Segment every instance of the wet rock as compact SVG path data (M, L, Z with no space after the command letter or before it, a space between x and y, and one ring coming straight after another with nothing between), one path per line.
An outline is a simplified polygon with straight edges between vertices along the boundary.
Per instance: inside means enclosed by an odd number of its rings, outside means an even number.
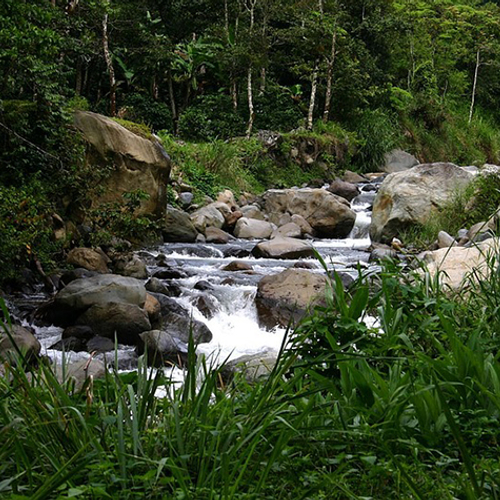
M162 231L164 242L181 242L188 243L195 242L198 232L192 222L190 215L182 211L169 206L165 215L163 228ZM191 193L187 193L187 194L192 196Z
M262 242L255 246L252 251L252 255L258 258L289 259L297 259L310 257L314 256L314 248L307 242L291 238L278 237L273 240Z
M212 284L204 280L200 280L194 285L193 289L203 291L212 291L213 289L214 288Z
M77 325L73 325L64 329L62 335L62 339L71 338L76 338L83 341L87 341L94 336L94 332L91 328L87 326Z
M221 229L216 228L212 227L208 227L205 234L207 243L222 244L227 244L229 241L234 240L234 237Z
M115 260L114 265L114 269L115 273L121 275L135 278L140 279L145 279L148 277L148 273L146 265L137 255L131 254L125 254L127 255L122 255Z
M168 296L172 296L171 289L161 281L157 278L152 277L146 284L145 286L146 290L150 292L163 294Z
M384 181L375 199L370 230L371 241L380 242L389 242L404 230L412 226L425 223L431 215L434 210L444 207L457 190L465 188L474 177L455 165L447 163L436 163L420 165L409 170L390 174Z
M130 345L136 345L138 340L138 335L143 332L151 329L151 324L146 311L136 305L114 302L109 302L101 304L95 304L77 318L77 324L88 326L98 335L114 340L116 334L119 343Z
M221 270L230 272L245 271L249 271L253 269L253 267L247 263L245 262L237 261L233 261L226 265L221 268Z
M86 341L81 338L72 337L68 337L60 340L52 345L48 348L51 349L68 352L71 351L78 352L86 350Z
M280 273L267 276L261 279L259 283L256 298L257 309L261 325L271 328L277 325L286 326L292 321L296 321L303 317L307 309L311 304L321 302L324 297L327 282L325 276L305 270L295 269L288 269Z
M354 184L340 180L341 179L336 179L329 185L328 191L349 201L355 198L359 193L358 187Z
M188 276L185 272L179 269L175 269L168 267L170 268L163 268L158 270L153 273L153 278L170 280L175 279L182 279Z
M250 256L251 254L251 250L235 246L233 247L229 247L224 249L224 257L244 258Z
M244 217L240 218L236 224L234 231L234 235L238 238L247 239L266 239L270 237L274 229L273 225L265 221L261 221L256 219L251 219Z
M180 341L167 332L160 330L151 330L153 331L144 332L140 335L141 341L137 348L137 354L142 355L146 353L148 365L157 367L177 365L181 367L186 365L187 361L187 344Z
M39 357L41 346L39 342L31 331L19 325L13 325L9 327L10 338L4 330L0 329L0 360L4 361L17 359L18 355L18 350L20 351L28 363L35 363Z
M203 294L196 298L194 302L194 305L206 318L211 319L217 313L219 308L217 300L211 296L206 294Z
M115 350L115 342L109 338L104 337L100 336L95 336L86 343L86 348L87 352L96 354L108 352Z
M109 272L108 267L110 260L102 250L97 250L89 248L75 248L70 251L67 257L67 263L73 265L78 268L82 268L104 274Z
M144 305L144 310L147 314L152 327L154 328L159 326L161 322L161 306L159 302L152 294L148 293L146 297L146 301Z

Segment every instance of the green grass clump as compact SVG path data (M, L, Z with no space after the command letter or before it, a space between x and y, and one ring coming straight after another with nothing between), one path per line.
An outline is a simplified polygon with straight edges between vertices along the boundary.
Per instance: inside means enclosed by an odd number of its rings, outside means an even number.
M114 121L128 130L133 133L145 139L152 140L154 139L153 134L150 127L144 123L140 123L134 122L120 118L113 118L113 122Z
M220 384L222 372L196 359L191 343L185 384L180 388L160 373L150 375L142 359L137 372L125 374L110 373L105 380L89 382L78 392L69 383L61 384L45 364L27 376L22 369L7 366L8 376L0 379L0 496L18 499L108 498L261 499L334 499L389 498L437 500L459 498L474 500L500 498L498 423L500 412L500 362L498 358L500 321L500 281L499 254L489 256L490 280L470 282L470 294L454 294L440 288L438 280L423 273L405 274L389 262L377 276L360 277L350 291L345 291L338 276L332 274L324 305L315 307L293 332L291 345L281 354L280 361L267 380L251 385L238 376L228 387ZM167 386L167 398L154 397L158 388ZM370 316L377 316L380 327L365 321Z

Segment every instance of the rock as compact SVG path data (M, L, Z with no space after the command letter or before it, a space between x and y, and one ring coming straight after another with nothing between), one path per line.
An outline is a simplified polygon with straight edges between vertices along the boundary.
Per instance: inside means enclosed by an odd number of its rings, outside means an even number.
M99 336L95 336L87 342L86 347L87 352L96 354L108 352L115 350L115 341L105 337Z
M247 248L242 248L238 246L233 246L223 249L224 257L243 258L247 257L251 255L251 251L246 249Z
M68 337L60 340L48 348L51 349L68 352L70 351L79 352L86 350L86 341L80 338L72 337Z
M334 194L350 201L356 197L359 193L358 187L354 184L343 181L339 179L335 179L329 186L328 191Z
M167 296L171 296L171 291L168 286L165 285L160 279L152 277L146 284L145 286L146 290L150 292L163 294Z
M438 247L441 248L448 248L457 244L454 238L444 231L439 231L437 239Z
M232 210L233 207L237 208L237 206L234 195L232 191L228 189L226 189L218 194L217 197L216 202L220 202L225 204L229 206Z
M166 205L166 186L168 182L170 171L170 159L165 151L158 141L146 139L131 132L113 120L104 116L89 112L77 111L74 116L74 124L90 147L87 154L87 161L95 169L102 165L103 170L107 175L101 177L99 194L92 201L93 207L108 203L124 203L123 194L129 192L140 190L148 194L148 198L141 201L141 206L135 213L140 214L150 213L159 215L164 213Z
M303 237L307 235L312 236L314 233L314 231L310 224L309 224L305 218L300 215L296 214L293 214L290 221L300 227L302 237Z
M245 217L241 217L237 222L234 230L234 234L237 238L248 239L265 239L270 237L274 229L272 225L266 221L262 221L255 219L250 219Z
M422 164L409 170L390 174L382 184L374 202L370 235L374 242L385 242L390 241L402 231L414 225L423 224L427 221L433 210L444 207L457 191L466 187L474 177L451 163Z
M161 322L161 306L158 300L152 295L148 293L146 296L146 301L144 306L144 310L147 314L152 327L158 326Z
M73 265L78 268L82 268L104 274L109 272L108 267L109 260L102 251L98 251L90 248L75 248L70 251L66 259L67 263Z
M369 262L375 262L382 261L388 259L393 259L397 258L397 252L393 249L389 247L384 248L378 247L380 248L375 248L370 252Z
M260 323L265 326L271 328L277 325L287 326L291 320L296 321L303 317L308 306L321 301L324 297L327 281L323 275L299 269L288 269L280 273L264 277L259 283L256 298L257 309Z
M282 237L293 238L301 238L302 234L301 228L296 224L292 222L284 225L273 231L272 236L271 234L271 239Z
M285 213L280 216L278 221L277 224L278 228L279 228L286 225L292 222L292 217L289 213Z
M115 262L114 265L114 269L115 273L121 275L135 278L140 279L145 279L148 277L148 273L146 265L137 255L130 254L120 256Z
M253 219L264 221L266 220L266 218L262 211L255 205L248 205L241 208L241 211L243 215L243 217Z
M198 233L191 220L190 215L182 211L169 206L165 215L163 228L162 230L164 242L175 242L190 243L195 242Z
M167 332L159 330L153 330L144 332L140 335L141 342L137 347L137 352L140 356L146 353L148 365L157 367L177 365L178 366L185 366L187 362L187 345L175 338Z
M205 235L206 235L206 243L222 244L226 244L230 241L235 239L233 236L220 229L213 227L207 227Z
M146 311L136 305L117 302L105 302L107 303L95 304L77 318L77 324L88 326L98 335L114 340L116 334L119 343L130 345L136 345L138 341L138 335L143 332L151 329L151 324Z
M178 201L182 207L187 208L192 204L194 196L193 193L189 192L181 192L179 195Z
M211 296L206 294L202 294L194 300L194 305L206 318L211 319L217 313L219 308L217 300Z
M212 284L207 281L203 280L199 280L193 287L193 289L203 291L212 291L214 287L213 286Z
M492 235L494 228L490 222L490 221L484 222L479 222L473 225L467 232L466 237L471 241L476 241L479 235L487 233L489 237Z
M385 154L384 159L384 165L382 168L383 172L390 173L398 172L407 170L412 168L418 165L419 161L412 155L406 152L399 149L395 149L390 152Z
M239 210L235 210L225 216L225 220L224 229L231 231L233 230L238 220L243 217L243 213Z
M314 256L314 249L309 243L296 239L283 237L279 236L272 240L259 243L252 251L252 255L258 258L289 259L296 259L312 257Z
M348 170L347 169L342 177L343 182L344 181L353 184L358 184L360 183L367 182L367 178L364 176L354 172Z
M91 328L87 326L77 325L73 325L64 329L62 335L62 339L71 338L76 338L81 340L86 341L93 337L94 334Z
M175 269L170 267L164 268L158 270L153 273L153 277L159 279L165 279L169 280L174 279L182 279L187 277L187 274L183 271L179 269Z
M266 351L266 352L242 356L228 362L222 367L221 373L223 380L227 383L231 381L237 373L242 373L249 384L255 383L264 378L267 378L275 367L277 360L277 354L273 351Z
M375 201L376 193L374 192L366 192L368 193L363 192L354 198L351 203L353 207L362 207L369 210L373 207L374 199Z
M439 270L439 280L441 285L447 288L457 291L466 285L468 276L474 271L474 276L473 281L477 281L477 279L488 279L489 271L487 264L487 259L490 254L494 255L499 247L500 239L496 238L492 238L480 244L468 248L458 247L445 248L425 253L423 258L429 273L433 278Z
M283 213L297 214L303 217L320 237L331 238L340 238L348 236L354 225L356 215L350 208L349 202L325 190L305 188L301 189L269 190L263 195L262 200L266 212L272 222L278 220Z
M20 351L28 363L35 363L39 356L41 348L41 346L39 342L30 330L18 325L13 325L9 328L10 338L3 329L0 329L0 360L6 361L9 360L15 360L18 355L18 350Z
M66 286L73 281L84 278L89 278L98 274L94 271L90 271L86 269L82 268L78 268L73 270L67 271L63 273L60 280L62 285Z
M104 378L106 373L106 368L104 364L101 360L95 358L91 358L69 363L63 367L58 363L55 367L55 373L57 378L61 384L65 384L72 379L74 386L74 391L78 392L83 389L88 380Z
M230 272L241 271L248 271L253 269L254 268L250 265L244 262L238 261L234 261L230 263L221 268L221 270Z
M268 130L259 130L257 136L258 139L261 144L268 149L273 149L277 147L283 140L281 134Z
M225 223L225 219L223 214L218 207L225 204L212 203L204 207L203 207L192 214L190 218L191 218L192 223L198 232L205 233L206 227L215 227L221 229ZM227 213L231 212L230 211L226 204L227 209Z
M98 275L88 278L84 278L73 281L55 296L54 301L50 308L49 312L52 316L56 324L72 324L77 315L94 305L99 304L105 304L109 302L120 303L128 305L142 307L146 299L146 290L142 282L134 278L123 277L118 275L107 274L103 275Z

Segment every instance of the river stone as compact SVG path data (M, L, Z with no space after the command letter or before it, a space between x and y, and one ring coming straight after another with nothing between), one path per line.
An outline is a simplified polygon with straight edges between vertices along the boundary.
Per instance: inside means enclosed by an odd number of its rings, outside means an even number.
M165 242L172 242L191 243L195 242L198 233L191 220L190 215L182 211L169 206L168 207L164 218L163 229L162 227L163 238Z
M314 248L308 243L304 241L291 238L283 237L279 236L269 241L262 242L255 246L252 251L252 255L258 258L289 259L296 259L312 257L314 256Z
M80 352L86 350L86 346L87 342L81 338L71 337L63 338L49 347L51 349L68 352L69 351Z
M106 175L100 177L99 190L87 191L95 193L91 201L93 208L107 204L125 204L123 194L139 190L149 194L141 202L134 214L153 214L160 215L165 212L167 194L165 187L168 183L170 171L170 158L161 145L157 140L141 137L128 130L110 118L94 113L83 111L77 111L74 116L74 124L88 144L87 153L87 163L96 171L102 170Z
M233 236L226 232L221 229L213 227L207 227L205 235L206 235L206 243L222 244L226 244L230 241L235 239Z
M151 324L154 327L161 323L161 306L158 300L152 294L148 293L146 296L146 300L144 306L144 310L147 314Z
M148 273L146 265L137 255L131 254L122 255L115 260L114 266L114 270L116 274L139 279L145 279L148 277Z
M230 207L230 209L235 208L237 208L237 203L236 203L234 195L232 191L228 189L227 188L226 190L219 192L217 196L216 202L224 203Z
M94 271L90 271L86 269L82 268L79 268L67 271L66 271L61 275L60 281L62 286L66 286L73 281L84 278L89 278L98 274Z
M367 178L364 176L354 172L348 170L347 169L342 177L343 182L344 181L353 184L357 184L367 182Z
M16 358L18 354L17 349L13 346L17 346L17 347L28 362L35 362L39 355L40 354L41 346L39 342L30 330L18 325L14 325L8 327L11 339L4 330L0 329L0 360L4 361Z
M227 213L231 212L228 206L222 203L210 203L210 204L198 210L191 215L191 221L198 232L205 233L206 227L215 227L221 229L225 222L225 218L220 209L223 204L227 209Z
M142 307L146 299L146 290L143 283L137 279L110 274L92 276L89 278L85 278L74 280L55 296L54 301L49 310L49 314L52 314L53 320L60 324L72 324L77 315L92 306L98 304L104 304L110 302L128 304Z
M82 314L77 320L77 324L88 326L97 334L114 340L116 334L119 343L130 345L136 345L138 341L138 335L143 332L151 329L151 324L147 312L136 305L116 302L109 302L101 304L95 304Z
M433 278L440 271L439 280L442 287L458 291L463 288L467 283L467 279L474 270L475 275L473 281L477 281L477 279L488 279L489 271L487 264L488 256L493 255L499 250L500 239L496 238L491 238L486 241L475 246L467 248L458 246L449 248L445 248L424 253L423 259L430 274Z
M95 336L86 343L86 351L90 353L98 354L113 351L115 350L115 341L105 337L99 336Z
M202 294L194 300L193 304L203 315L205 317L209 319L213 318L218 311L219 310L219 306L218 302L215 298L210 295L206 294Z
M179 195L178 199L180 204L185 208L187 208L192 204L194 196L193 193L189 192L181 192Z
M385 154L384 159L384 164L382 168L383 172L390 173L398 172L407 170L412 168L418 165L419 161L412 155L402 150L398 149L395 149L390 152Z
M237 373L242 373L248 383L252 384L268 377L274 368L277 362L277 353L273 351L265 351L265 352L241 356L226 363L221 370L221 375L225 383L229 383Z
M329 238L342 238L348 236L354 225L356 215L351 209L348 201L322 189L303 188L299 189L268 190L262 197L262 202L271 222L278 221L283 213L297 214L303 216L320 237Z
M256 302L260 325L271 328L277 325L286 326L292 321L296 321L303 317L308 306L321 301L324 296L327 282L325 276L305 270L297 269L288 269L278 274L268 275L259 282L256 298Z
M444 207L457 192L467 186L473 178L472 174L467 173L455 165L448 163L421 164L409 170L390 174L383 182L374 202L370 235L374 242L389 242L402 231L412 226L423 224L427 221L434 210Z
M335 179L328 188L328 191L335 195L339 196L349 201L353 199L359 194L359 190L356 185L339 179Z
M69 253L66 260L68 264L70 264L78 268L82 268L104 274L109 272L108 265L111 262L101 249L100 251L89 248L74 248Z
M266 220L264 213L260 210L258 206L254 205L248 205L241 208L241 211L243 215L243 217L253 219L264 221Z
M74 391L79 392L84 386L87 381L93 379L100 379L105 378L106 370L104 362L95 358L91 358L69 363L64 366L64 370L60 364L55 365L55 374L59 382L62 384L72 380L74 384Z
M291 238L301 238L302 234L301 228L297 224L290 222L286 224L273 231L272 236L271 234L271 239L282 237Z
M437 238L438 247L441 248L448 248L457 244L454 238L446 232L444 231L439 231Z
M175 338L166 331L158 330L153 330L141 333L140 337L141 340L136 349L138 355L142 355L146 353L148 365L157 367L177 365L178 366L185 366L187 362L187 345Z
M247 271L254 270L252 266L245 262L239 261L233 261L221 268L221 270L230 272L243 271Z
M237 222L234 230L234 234L237 238L248 239L266 239L270 237L274 229L273 225L268 222L255 219L250 219L245 217L241 217Z
M174 279L182 279L187 277L187 274L183 271L179 269L175 269L171 267L166 267L158 270L153 273L153 277L157 279L165 279L169 280Z
M302 237L306 236L307 235L311 236L314 234L314 230L304 217L300 215L296 214L294 214L291 218L291 222L299 226L301 230Z
M147 291L155 293L160 293L169 296L171 296L171 292L167 286L159 279L154 277L153 277L146 283L145 287Z
M62 335L62 339L71 338L71 337L80 339L84 341L88 340L94 336L94 334L91 328L87 326L79 325L73 325L64 329Z

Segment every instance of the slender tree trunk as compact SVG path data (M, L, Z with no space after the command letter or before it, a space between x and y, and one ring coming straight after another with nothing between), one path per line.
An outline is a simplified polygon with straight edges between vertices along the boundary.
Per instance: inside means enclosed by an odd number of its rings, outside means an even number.
M329 119L330 113L332 92L333 76L333 71L336 54L336 47L337 31L335 30L332 36L332 41L331 52L330 57L328 61L327 74L326 90L325 101L325 105L323 115L323 121L326 123Z
M167 82L168 86L169 96L170 103L175 134L179 133L178 132L178 120L177 109L173 87L171 71L169 70L167 74Z
M312 131L313 125L314 112L318 81L319 64L316 60L315 66L312 77L312 83L310 101L307 122L307 129Z
M471 123L473 115L474 109L476 92L477 86L478 74L480 63L480 50L478 47L476 55L476 64L475 68L473 85L471 101L469 116L469 121L468 119L469 124Z
M157 75L156 74L153 76L152 85L152 95L154 100L158 100L159 96L159 87Z
M225 29L226 37L229 41L229 16L228 1L226 0L224 0L224 11Z
M253 99L252 76L252 65L248 68L247 83L248 106L249 110L249 119L246 134L248 138L250 137L253 129L254 119L255 117Z
M103 19L103 35L102 39L103 43L103 48L105 60L108 71L109 76L110 94L110 113L112 117L116 116L116 80L114 68L112 61L111 55L109 50L108 27L108 15L109 14L105 13Z
M233 108L235 112L237 111L238 107L238 91L236 79L232 73L231 78L231 96Z

